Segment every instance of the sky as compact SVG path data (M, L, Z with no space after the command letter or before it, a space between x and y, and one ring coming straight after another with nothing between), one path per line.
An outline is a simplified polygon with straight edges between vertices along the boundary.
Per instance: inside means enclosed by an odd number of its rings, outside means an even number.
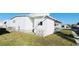
M64 24L75 24L79 22L79 13L51 13L50 15L56 19L60 21Z
M64 24L77 24L75 23L79 22L79 13L50 13L50 17L51 16L57 20L63 23ZM6 20L10 20L11 18L15 16L27 14L28 13L0 13L0 21Z
M27 14L29 13L0 13L0 21L6 20L10 20L12 18L16 16Z

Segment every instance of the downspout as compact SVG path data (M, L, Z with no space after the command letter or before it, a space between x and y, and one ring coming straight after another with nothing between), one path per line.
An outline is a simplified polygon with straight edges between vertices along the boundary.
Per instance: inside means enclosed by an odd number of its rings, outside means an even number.
M32 31L34 34L34 19L35 18L31 17L31 20L33 24L33 28Z
M33 28L32 32L34 33L34 17L33 20Z

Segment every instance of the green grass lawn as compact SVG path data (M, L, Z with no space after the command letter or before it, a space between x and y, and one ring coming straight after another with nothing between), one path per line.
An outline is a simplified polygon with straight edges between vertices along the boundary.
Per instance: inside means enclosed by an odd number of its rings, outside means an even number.
M53 34L50 35L45 37L41 37L31 34L23 33L17 32L13 32L5 34L0 35L0 46L69 46L76 45L72 36L72 34L70 30L62 30L60 34L60 32ZM66 37L67 35L67 39Z

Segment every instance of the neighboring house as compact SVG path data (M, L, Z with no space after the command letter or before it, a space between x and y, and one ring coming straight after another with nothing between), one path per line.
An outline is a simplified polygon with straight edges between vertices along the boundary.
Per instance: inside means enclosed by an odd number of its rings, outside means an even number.
M79 22L76 24L72 24L72 26L70 27L75 28L79 28Z
M55 20L54 24L55 28L55 32L60 31L62 28L62 22Z
M75 30L73 31L78 30L79 30L79 23L75 24L71 24L73 25L71 26L72 30Z
M71 29L71 26L67 24L63 25L62 24L62 29Z
M79 27L79 25L75 25L78 27Z
M56 21L57 21L52 18L53 18L46 14L40 14L40 13L39 14L34 14L34 15L31 14L30 16L16 16L12 18L10 21L7 22L3 22L6 23L6 26L7 28L12 28L13 30L15 30L15 31L21 31L21 32L31 32L37 35L39 35L39 36L46 36L50 34L53 34L55 32L55 28L56 26L54 26ZM58 26L58 25L57 25Z

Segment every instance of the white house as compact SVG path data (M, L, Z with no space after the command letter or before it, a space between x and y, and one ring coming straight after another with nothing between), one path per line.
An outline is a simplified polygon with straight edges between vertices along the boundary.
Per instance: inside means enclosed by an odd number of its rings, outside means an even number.
M50 17L46 15L47 16L38 16L34 17L34 21L33 25L34 23L34 27L33 30L34 28L34 33L36 33L36 35L42 36L46 36L50 34L54 33L54 20Z
M55 23L55 20L47 14L41 13L35 13L37 14L33 13L35 14L31 14L28 16L17 16L13 17L10 21L6 22L6 24L7 28L11 28L16 31L27 32L31 32L37 35L42 36L46 36L50 34L53 34L55 30L55 25L54 27Z
M65 25L62 25L62 29L71 29L71 26L67 24L63 24Z
M3 26L3 24L0 20L0 28L4 27Z
M55 28L55 32L60 31L62 28L62 22L61 22L57 20L55 20L54 23Z
M6 28L5 25L3 21L0 21L0 28Z

